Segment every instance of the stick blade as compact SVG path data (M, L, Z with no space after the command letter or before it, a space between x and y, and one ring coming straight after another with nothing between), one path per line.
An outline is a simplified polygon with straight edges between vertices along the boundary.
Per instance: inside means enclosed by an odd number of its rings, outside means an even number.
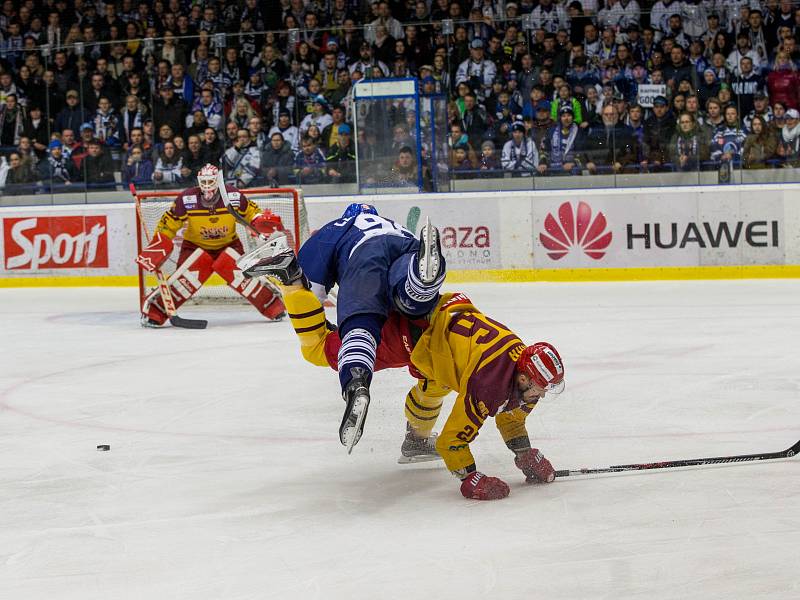
M176 315L169 318L169 320L172 326L180 328L193 329L203 329L207 328L208 322L207 320L197 319L186 319Z

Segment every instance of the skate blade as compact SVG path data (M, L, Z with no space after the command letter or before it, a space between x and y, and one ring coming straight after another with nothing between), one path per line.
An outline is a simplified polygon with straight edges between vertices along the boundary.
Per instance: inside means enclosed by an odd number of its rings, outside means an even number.
M443 458L439 455L422 455L410 457L403 456L401 455L397 460L397 464L411 464L429 462L440 460Z
M241 271L245 271L256 264L263 259L271 257L276 255L288 248L287 239L284 233L278 232L274 232L264 243L238 259L237 266Z
M429 217L426 217L426 222L422 234L422 243L425 247L425 252L420 271L424 283L429 284L436 280L439 273L440 258L437 254L434 238L439 234L431 224Z
M365 397L360 397L355 400L352 412L357 414L356 425L352 428L356 431L351 435L347 435L347 430L345 430L347 445L347 454L350 455L354 447L361 438L360 432L362 431L367 412L366 408L368 404L368 402Z

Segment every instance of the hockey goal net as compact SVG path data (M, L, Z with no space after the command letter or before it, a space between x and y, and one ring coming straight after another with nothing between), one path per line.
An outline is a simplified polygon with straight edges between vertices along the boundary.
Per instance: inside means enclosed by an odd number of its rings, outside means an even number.
M253 188L241 190L249 200L254 201L262 210L267 209L280 216L286 229L292 232L296 251L309 236L308 220L301 190L292 188ZM161 216L165 213L179 193L178 190L164 191L136 191L135 200L141 208L141 220L137 209L137 252L147 245ZM221 278L215 273L189 301L197 304L214 303L246 304L246 300L229 288ZM138 268L140 307L144 304L144 299L158 286L155 275ZM171 255L161 268L167 278L177 267L176 262L183 239L181 230L174 238L175 247ZM237 222L236 229L246 254L255 249L261 242Z

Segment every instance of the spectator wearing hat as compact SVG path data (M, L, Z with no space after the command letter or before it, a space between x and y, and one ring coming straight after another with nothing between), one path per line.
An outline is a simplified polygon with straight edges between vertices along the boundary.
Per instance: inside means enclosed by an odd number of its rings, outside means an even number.
M784 160L784 166L791 167L796 167L800 166L800 112L794 108L789 108L786 112L785 119L785 123L780 132L777 148L777 154Z
M565 105L559 109L558 118L558 124L551 128L544 140L544 149L538 169L543 175L548 169L552 174L571 173L576 168L579 154L579 147L581 143L581 130L575 122L572 106Z
M305 135L311 125L316 125L321 132L334 121L327 111L329 104L325 97L320 94L318 94L312 98L312 112L305 117L301 122L299 128L299 132L301 136Z
M469 58L461 63L456 71L455 84L466 82L481 99L488 94L497 73L497 69L494 63L484 57L484 42L480 39L473 39L470 45L470 54Z
M706 68L701 75L699 86L697 92L698 98L701 106L705 106L707 102L710 98L717 97L720 87L720 82L713 68Z
M751 126L753 118L757 117L761 118L766 124L769 124L773 118L773 113L772 109L769 105L769 101L767 97L762 91L754 95L753 100L754 108L744 117L743 122L744 127L747 132L751 132L752 130Z
M512 127L512 135L510 140L506 142L502 150L501 161L504 171L512 174L512 177L528 177L532 176L534 171L538 169L540 157L536 145L531 139L526 136L525 125L518 121Z
M172 85L164 83L160 86L159 97L153 100L152 116L155 129L158 130L165 124L169 125L174 133L178 135L182 133L185 127L185 120L187 112L187 106L181 99L176 97Z
M551 103L551 118L555 121L559 121L561 108L568 107L572 108L573 120L576 125L580 125L583 121L581 104L577 99L572 96L572 91L569 85L563 84L558 89L558 96L556 100Z
M489 178L498 176L497 171L502 170L502 165L498 156L494 142L491 140L485 140L481 145L477 168L480 170L479 178Z
M77 181L79 177L78 171L72 161L64 155L62 142L57 139L50 141L47 147L48 151L47 157L39 161L37 165L37 175L45 187L46 191L50 191L51 186L65 185L69 185Z
M491 128L491 137L499 142L503 144L509 139L511 131L511 127L518 117L521 117L521 108L511 100L509 92L503 88L497 95L493 108L493 120Z
M385 78L389 76L390 70L384 62L376 59L373 55L372 46L365 41L360 44L358 60L352 63L348 66L349 73L352 74L357 71L361 73L364 79L368 79Z
M101 143L97 139L93 139L87 143L88 151L81 166L84 176L85 183L91 188L109 188L115 186L114 166L110 155L104 151Z
M352 132L351 127L347 124L343 123L337 126L338 130L337 141L330 148L326 157L326 173L333 183L356 183L355 170L355 162L356 158L354 146L352 142Z
M83 123L89 121L90 117L90 113L88 109L79 105L79 93L75 90L70 90L66 92L66 105L56 116L53 130L57 132L61 132L65 129L71 129L74 131L78 131Z
M530 129L526 128L528 136L532 139L535 144L537 149L542 150L545 138L547 137L550 130L556 123L551 116L551 103L543 100L536 104L533 120L526 116L523 118L524 122Z
M636 140L631 129L620 121L618 109L613 103L603 107L601 115L602 125L591 128L585 139L581 156L581 161L592 175L606 169L618 174L628 167L637 165L638 150Z
M668 142L673 134L675 126L675 118L669 107L666 97L658 96L653 100L652 115L644 123L643 140L644 138L643 161L642 166L649 168L654 171L658 171L670 160L668 152Z
M94 140L94 132L93 125L88 122L83 124L79 128L79 139L77 143L73 148L70 157L73 161L77 169L81 170L83 165L82 164L85 157L88 156L89 148L89 143Z

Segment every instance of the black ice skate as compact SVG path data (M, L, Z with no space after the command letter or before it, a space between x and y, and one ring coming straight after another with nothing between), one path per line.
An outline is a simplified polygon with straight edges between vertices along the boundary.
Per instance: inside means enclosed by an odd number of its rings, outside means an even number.
M431 285L439 278L442 265L442 254L438 230L431 225L430 220L426 217L426 223L420 233L420 244L418 255L420 280L426 285Z
M368 372L360 367L352 367L351 372L352 378L343 393L343 398L347 404L339 430L340 443L347 447L349 455L354 447L358 442L362 434L370 400L369 389L367 381Z
M401 448L401 457L397 459L399 464L407 464L437 460L442 458L436 449L436 443L438 434L434 433L430 436L426 438L417 435L407 422L406 428L407 432Z

